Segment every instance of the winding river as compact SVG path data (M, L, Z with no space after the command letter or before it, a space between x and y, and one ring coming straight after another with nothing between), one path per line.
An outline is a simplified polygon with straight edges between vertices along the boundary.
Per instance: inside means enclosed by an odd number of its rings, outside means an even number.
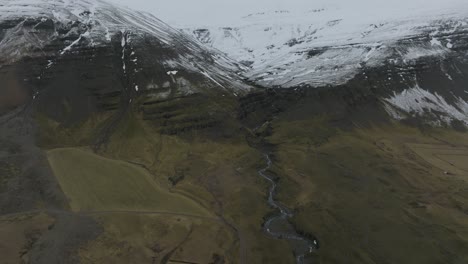
M293 217L293 212L289 209L279 203L275 200L275 193L277 188L277 184L271 177L266 174L266 171L271 168L272 164L271 157L267 154L264 155L268 166L258 171L258 174L267 180L270 184L268 200L268 204L279 211L279 213L268 218L264 224L264 231L270 236L277 239L282 239L290 241L293 245L295 255L297 264L304 264L306 255L311 253L318 249L318 241L315 239L311 240L297 233L297 232L288 220L289 218Z

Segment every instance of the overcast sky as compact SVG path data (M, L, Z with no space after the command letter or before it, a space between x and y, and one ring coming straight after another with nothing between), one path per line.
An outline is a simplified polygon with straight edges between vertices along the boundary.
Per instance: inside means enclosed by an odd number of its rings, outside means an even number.
M240 17L253 13L268 11L285 10L293 11L326 8L336 8L348 10L357 16L366 15L366 12L373 14L383 12L388 16L397 15L403 12L410 15L442 9L453 8L462 5L467 6L468 0L163 0L107 0L114 2L136 9L148 11L167 23L176 26L200 26L207 25L228 26L236 23Z

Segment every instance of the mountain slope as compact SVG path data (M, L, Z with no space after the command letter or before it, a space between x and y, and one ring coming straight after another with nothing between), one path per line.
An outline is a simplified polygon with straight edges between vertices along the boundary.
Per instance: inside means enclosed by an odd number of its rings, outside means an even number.
M278 11L254 14L242 18L238 25L230 25L220 28L214 27L187 29L183 30L191 33L202 42L224 52L233 58L252 67L247 76L265 86L293 87L301 85L317 86L341 84L352 78L362 67L380 65L389 61L403 65L420 57L433 56L443 56L453 50L458 50L462 44L456 39L467 30L467 19L468 8L466 4L455 10L442 8L438 13L426 13L423 6L416 17L398 13L382 14L377 9L375 14L370 14L365 10L324 8L303 12ZM402 45L399 41L420 36L423 41L409 45ZM362 15L358 16L354 11L361 11Z
M112 66L112 75L120 80L120 84L129 94L145 91L164 98L172 94L191 94L213 88L227 92L241 93L249 89L238 77L236 73L240 68L225 56L202 47L190 38L148 14L114 6L102 1L73 0L67 1L55 1L43 0L19 1L1 0L0 5L0 48L2 71L3 76L8 76L15 67L27 61L28 69L24 76L14 82L26 89L19 88L14 91L1 91L2 98L8 98L16 94L28 93L33 97L37 97L41 91L31 88L38 82L50 82L56 78L54 72L62 70L63 65L76 58L84 65L88 61L89 68L97 66L96 61L102 59L100 68L105 70Z
M239 122L235 122L237 97L251 90L237 74L241 67L221 54L205 48L190 37L173 29L150 15L115 6L102 1L8 1L0 0L0 135L0 237L6 239L13 232L16 239L0 246L0 253L8 263L74 263L87 262L148 263L182 259L205 263L236 259L239 242L238 227L215 200L233 201L233 193L247 185L253 186L256 194L262 190L251 181L239 180L229 184L234 168L233 157L257 157L255 150L250 149L240 133L228 143L211 143L215 139L223 140L239 131ZM118 207L90 208L91 213L73 207L76 198L66 192L67 176L85 184L81 187L72 183L72 189L81 195L85 189L93 191L88 197L107 198ZM91 161L81 155L69 156L69 161L58 160L58 166L64 166L63 172L57 171L50 150L65 147L80 152L85 151L118 160L118 165L103 166L101 157L91 155ZM142 204L149 201L147 195L129 187L138 185L138 180L125 181L135 176L141 179L134 171L143 171L149 181L143 181L143 186L153 196L160 189L171 195L150 201L151 205L168 205L170 210L156 208L149 212ZM185 214L174 209L171 203L175 193L210 212L209 217L197 217L184 208ZM268 209L259 196L259 211L252 218L258 226L262 216ZM198 179L183 175L193 163L206 165L192 169ZM129 208L121 205L130 203L125 191L140 200ZM175 184L184 178L188 184L181 188L175 188ZM89 175L91 183L84 183L83 173ZM209 182L201 178L207 174L215 180ZM108 189L110 181L116 184L117 190ZM123 181L116 178L115 169L123 176ZM88 189L89 184L103 189ZM261 233L250 227L250 233ZM208 245L199 241L214 241ZM94 177L89 171L103 177ZM215 159L207 155L214 153Z
M371 89L376 89L390 115L399 119L409 116L422 117L434 111L443 116L441 123L448 124L452 119L467 124L467 93L464 84L467 73L465 68L468 51L468 6L464 4L457 9L444 7L437 11L425 13L423 6L417 16L410 17L406 14L370 14L357 17L353 10L325 8L302 12L279 11L254 14L243 18L238 27L184 29L206 45L217 48L250 68L244 74L250 81L266 87L296 88L301 87L332 87L349 84L357 81ZM430 71L438 81L422 83L421 76ZM412 97L405 96L402 92Z
M429 37L419 34L397 40L391 57L396 60L404 55L414 59L404 64L385 60L365 65L341 82L329 76L330 85L253 88L241 79L244 68L210 47L203 47L200 43L149 15L97 1L0 0L0 82L0 238L9 242L0 244L0 255L12 263L58 264L67 263L354 263L466 263L468 259L467 210L467 173L468 137L466 131L468 64L466 58L466 36L461 27L449 37L439 36L430 44ZM340 54L328 67L340 67L343 57L362 47L331 42L322 52L307 50L308 56L324 64L332 54ZM306 63L307 59L298 55L298 61L286 66L292 71L297 63ZM264 40L255 36L255 30L246 40ZM293 41L288 46L293 50L302 44ZM426 56L418 56L422 46L427 48ZM350 65L361 58L350 56ZM340 25L336 20L327 32ZM399 55L400 49L409 51Z

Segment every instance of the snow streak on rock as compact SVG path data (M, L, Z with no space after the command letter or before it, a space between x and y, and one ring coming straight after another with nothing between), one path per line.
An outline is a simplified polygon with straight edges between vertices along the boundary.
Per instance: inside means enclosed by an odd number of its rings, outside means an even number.
M440 121L446 124L450 124L454 120L460 121L467 125L468 125L468 103L459 97L455 98L453 104L448 103L443 97L436 93L432 93L418 86L412 87L414 88L407 89L400 93L396 93L391 97L384 100L389 104L386 108L389 114L396 119L403 119L407 116L421 117L428 116L432 116L438 121Z

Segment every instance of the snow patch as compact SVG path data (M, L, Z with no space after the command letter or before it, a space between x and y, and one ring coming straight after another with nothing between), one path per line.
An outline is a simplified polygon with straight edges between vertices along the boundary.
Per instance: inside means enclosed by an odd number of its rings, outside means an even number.
M433 37L430 42L432 46L442 46L442 45L441 41L434 37Z
M425 115L439 116L445 124L450 124L451 121L456 120L461 121L468 125L468 103L461 98L455 98L455 102L454 105L449 104L441 95L427 91L416 85L415 87L406 89L400 93L395 93L392 97L385 99L386 103L387 103L399 110L399 111L410 115L422 117ZM386 107L388 113L395 119L401 119L405 116L393 110L389 111L390 108Z
M225 89L225 87L213 78L207 73L202 71L201 73L212 81L219 86Z
M122 55L121 60L122 58L122 66L124 74L126 74L127 67L126 64L126 59L125 52L126 54L127 37L125 31L122 30L121 32L122 34L121 44L122 50Z
M86 32L82 34L74 41L68 46L63 49L60 53L60 55L64 55L65 53L69 51L83 39L83 37L89 37L90 34L89 31L86 31Z
M448 52L441 46L439 47L430 48L422 47L412 47L408 48L406 53L403 57L404 60L409 61L413 61L423 57L442 57Z
M446 46L448 49L452 49L453 47L453 45L449 39L446 45Z

